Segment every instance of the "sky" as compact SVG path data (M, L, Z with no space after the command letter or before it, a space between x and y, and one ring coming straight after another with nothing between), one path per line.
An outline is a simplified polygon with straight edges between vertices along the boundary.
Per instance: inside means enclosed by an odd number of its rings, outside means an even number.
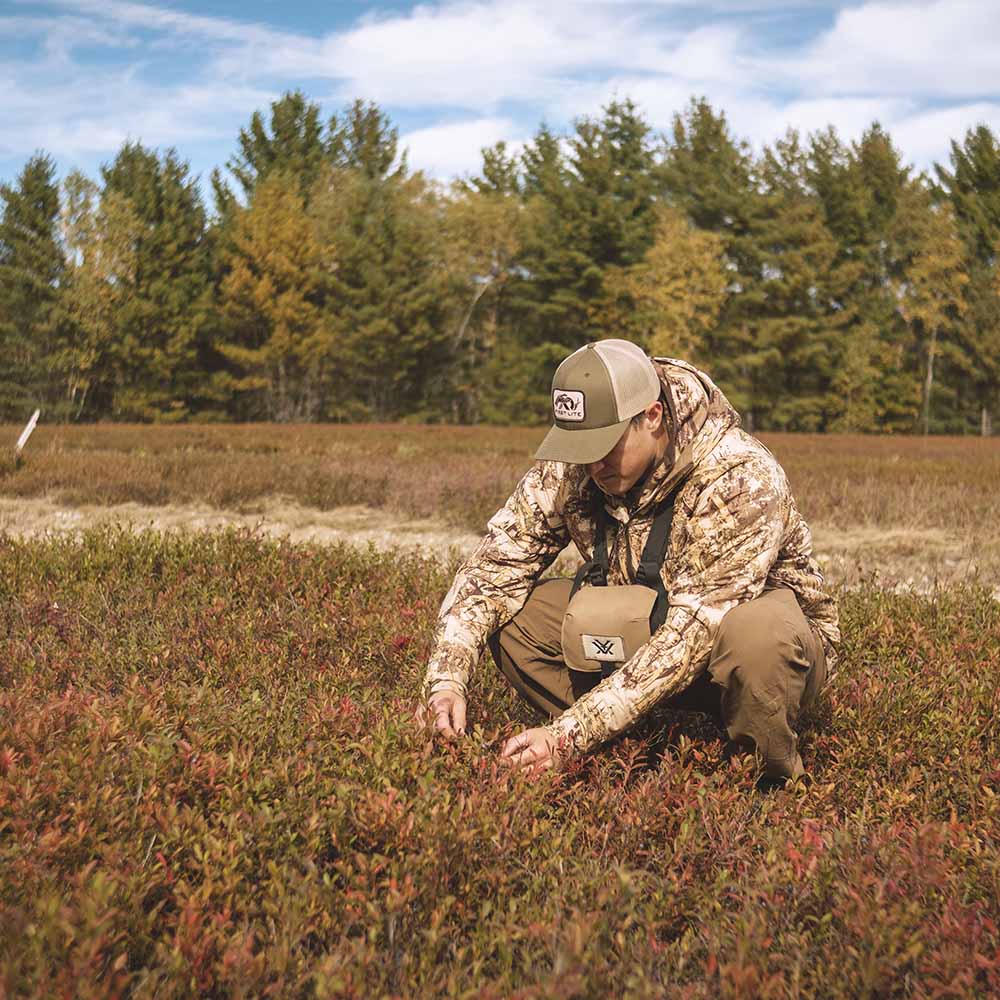
M1000 0L884 0L843 3L824 0L454 0L418 3L353 0L152 0L0 0L0 180L11 181L36 150L53 155L61 175L76 167L94 176L127 139L160 149L173 146L203 180L235 153L238 130L286 90L300 89L329 115L358 97L377 102L397 126L411 166L443 180L478 171L481 148L502 139L518 148L544 122L559 132L569 129L576 118L596 115L610 99L632 98L655 129L664 132L694 94L725 112L735 134L760 148L793 126L805 132L832 125L849 141L877 119L889 130L906 161L923 170L948 159L951 141L982 122L1000 134Z

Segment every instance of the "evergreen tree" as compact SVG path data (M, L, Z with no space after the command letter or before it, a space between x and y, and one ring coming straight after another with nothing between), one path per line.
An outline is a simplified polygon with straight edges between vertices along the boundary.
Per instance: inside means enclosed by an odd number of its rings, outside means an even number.
M58 241L59 196L54 163L48 156L37 154L28 160L14 185L0 185L3 208L0 220L0 419L25 420L36 406L58 413L58 387L49 366L59 338L58 291L65 262Z
M981 125L968 131L962 143L951 143L951 170L937 165L936 170L941 192L952 204L960 234L965 244L969 278L968 297L969 305L962 328L962 335L968 354L975 360L967 375L976 411L971 419L983 435L992 433L993 417L1000 402L1000 299L994 291L1000 258L997 249L1000 244L1000 143L987 126Z
M794 131L764 151L759 167L761 187L760 208L751 229L762 264L755 314L745 320L752 331L760 372L754 409L761 426L778 429L815 431L823 429L836 406L832 390L839 345L856 317L845 305L846 292L858 273L858 264L838 260L838 245L824 221L822 205L809 183L808 155Z
M329 123L327 145L329 163L340 169L357 170L372 181L404 177L407 171L405 153L400 156L398 148L398 132L387 116L375 103L356 100L340 116L332 116Z
M630 100L606 105L600 117L579 119L563 153L559 139L544 125L522 154L523 176L521 183L527 209L518 277L510 283L508 298L508 328L511 339L504 352L511 362L506 371L507 381L519 385L507 397L514 402L506 419L525 422L544 418L547 413L551 362L585 341L605 336L615 309L614 295L606 296L604 280L611 269L622 269L641 261L652 242L654 223L653 156L649 127Z
M319 105L307 99L300 90L286 93L271 104L268 122L258 110L254 112L247 127L240 130L238 140L239 152L227 162L227 167L238 183L247 204L251 200L257 185L271 174L277 172L296 178L301 195L307 200L330 158L330 145L321 122ZM219 215L231 211L232 194L219 172L214 171L212 178Z
M518 156L508 153L506 142L500 141L482 150L483 163L480 176L462 185L484 194L517 195L522 193L521 167Z
M117 349L117 387L113 404L115 416L124 419L153 420L182 420L201 404L208 379L215 365L207 335L207 312L211 306L210 265L205 238L205 213L196 182L172 149L160 157L136 143L126 143L112 163L102 168L105 194L116 194L128 199L143 228L136 247L135 293L121 308Z
M692 100L684 112L675 116L670 136L665 137L656 179L661 193L668 202L684 212L697 228L715 234L723 241L730 291L716 327L705 335L704 350L712 359L712 374L745 417L751 429L755 424L754 400L759 396L757 385L768 362L768 355L759 352L750 323L759 302L761 265L760 254L753 237L754 221L761 208L753 157L748 144L733 137L724 113L716 113L704 98Z
M833 356L834 367L829 429L841 431L911 430L919 408L919 384L912 354L912 335L898 312L895 292L908 253L894 235L897 206L913 179L886 131L875 122L852 147L844 147L832 129L814 135L810 140L808 178L822 205L825 224L837 241L836 265L847 280L838 300L844 319Z
M403 416L435 417L451 402L446 398L450 380L448 275L443 260L440 214L434 190L419 174L407 177L395 172L382 178L360 169L330 168L315 192L310 209L317 223L320 242L330 255L326 316L334 335L336 392L328 399L325 415L335 419L397 419Z

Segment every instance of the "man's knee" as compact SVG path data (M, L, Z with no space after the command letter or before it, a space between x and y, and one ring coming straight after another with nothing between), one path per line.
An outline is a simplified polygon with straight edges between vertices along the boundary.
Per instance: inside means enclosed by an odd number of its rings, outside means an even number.
M565 710L575 697L569 674L563 663L560 636L562 619L573 581L557 579L543 581L535 586L521 611L507 624L489 637L488 647L497 666L521 697L543 713L553 717Z
M784 687L789 675L803 677L812 669L815 651L808 648L811 637L808 625L791 591L771 593L732 608L723 618L714 643L709 668L711 679L724 687L730 686L733 673L738 671L740 684L762 692Z
M709 668L711 680L721 687L723 721L732 741L744 745L752 745L761 756L765 774L774 777L794 777L801 773L802 765L797 750L797 737L789 725L822 683L825 667L822 648L801 611L792 591L772 591L757 599L738 606L725 614L713 647Z

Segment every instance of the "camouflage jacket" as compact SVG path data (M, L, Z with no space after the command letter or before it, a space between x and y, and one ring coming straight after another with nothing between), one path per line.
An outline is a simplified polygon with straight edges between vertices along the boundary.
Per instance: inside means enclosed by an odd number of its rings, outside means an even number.
M666 621L633 657L549 724L550 732L580 753L625 730L658 702L683 690L706 668L716 632L726 611L776 586L793 589L808 621L824 644L829 670L834 667L839 635L837 610L812 555L811 533L796 506L781 466L761 443L741 429L739 416L709 377L683 361L658 358L654 360L668 405L668 450L664 460L637 489L638 496L604 498L608 514L609 584L631 584L659 502L676 489L670 536L662 574L670 602ZM490 635L509 621L523 606L535 582L570 540L590 559L594 543L593 484L584 466L540 461L527 472L508 501L489 521L485 537L460 569L442 605L435 642L425 679L425 695L448 689L463 693Z

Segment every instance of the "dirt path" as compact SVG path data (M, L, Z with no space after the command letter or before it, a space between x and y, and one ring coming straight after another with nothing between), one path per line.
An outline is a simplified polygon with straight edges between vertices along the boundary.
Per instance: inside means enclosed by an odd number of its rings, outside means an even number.
M259 512L243 513L196 505L147 506L134 503L107 506L87 505L71 508L46 499L20 499L0 498L0 531L20 537L35 537L49 533L75 533L97 525L115 524L162 531L211 530L234 526L256 531L275 538L284 537L294 542L349 542L362 546L372 543L380 550L396 546L428 552L446 553L452 546L461 552L470 551L477 541L476 536L457 532L440 523L428 520L402 520L385 511L359 506L344 507L326 511L303 507L276 499L261 504Z
M73 533L104 523L166 531L211 530L233 525L297 542L373 544L380 549L396 547L439 555L469 553L479 539L476 534L459 531L433 520L404 520L389 512L356 505L322 511L275 499L261 504L259 512L243 513L196 505L145 506L137 504L70 507L49 500L0 498L0 532L20 537ZM1000 575L995 571L1000 559L1000 537L969 539L940 530L882 530L874 528L858 528L846 531L813 524L815 551L830 580L850 585L871 577L890 588L926 591L939 584L977 577L1000 593ZM567 571L574 565L576 551L563 554L558 568Z

